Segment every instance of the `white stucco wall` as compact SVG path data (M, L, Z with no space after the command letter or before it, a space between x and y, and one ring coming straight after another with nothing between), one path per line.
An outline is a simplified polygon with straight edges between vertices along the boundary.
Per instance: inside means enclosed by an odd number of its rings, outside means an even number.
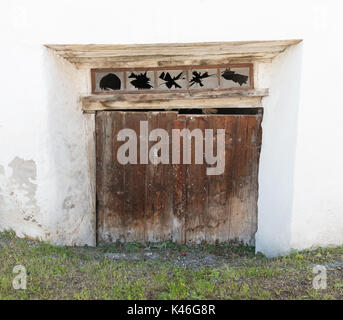
M343 47L340 32L343 28L340 1L293 1L281 2L269 0L255 1L177 0L171 3L163 1L69 1L63 0L49 1L1 0L0 5L0 93L0 229L12 228L19 234L65 244L94 244L94 217L89 214L90 184L88 177L83 116L78 103L78 96L89 92L88 70L78 70L43 47L44 43L135 43L304 39L303 43L284 52L270 64L257 65L257 87L270 87L270 96L263 101L264 112L262 149L259 180L260 186L258 230L256 237L256 249L270 255L282 254L293 248L305 248L318 245L335 245L343 243L342 151L341 144L343 132L340 122L343 111L340 95L343 88L343 64L340 54Z

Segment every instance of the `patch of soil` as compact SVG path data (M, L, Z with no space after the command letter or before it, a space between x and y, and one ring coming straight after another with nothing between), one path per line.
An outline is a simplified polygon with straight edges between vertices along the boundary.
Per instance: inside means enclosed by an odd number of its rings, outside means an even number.
M190 246L182 250L178 250L167 248L158 249L149 247L136 249L135 252L131 252L127 249L114 246L115 247L106 247L111 252L105 252L103 257L115 260L140 261L152 261L157 260L170 263L174 265L194 269L198 269L202 267L217 268L225 264L237 264L240 256L245 256L253 254L252 253L250 248L249 252L243 250L237 253L229 248L212 248L211 252L198 246Z

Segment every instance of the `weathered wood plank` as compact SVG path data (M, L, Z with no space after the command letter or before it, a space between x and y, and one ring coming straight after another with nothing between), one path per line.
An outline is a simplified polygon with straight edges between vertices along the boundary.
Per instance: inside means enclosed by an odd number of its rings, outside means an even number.
M188 50L192 48L210 48L212 47L217 48L219 47L223 49L225 47L229 48L238 47L264 47L268 46L270 47L284 45L289 45L296 44L302 41L298 39L291 40L278 40L256 41L243 41L221 42L205 42L183 43L166 43L144 44L48 44L45 46L59 51L71 52L76 51L86 52L90 50L120 50L127 51L128 49L145 50L150 51L150 53L153 49L160 50L164 50L164 48L169 49L167 50L180 48L180 50Z
M92 65L92 67L105 67L105 64L111 64L111 67L120 68L131 68L140 67L144 68L153 67L181 66L198 65L208 65L219 64L234 63L232 61L249 60L249 62L258 61L262 59L272 59L278 55L281 51L277 50L276 51L264 52L233 53L220 54L216 53L212 54L179 55L158 55L154 56L150 55L140 55L124 57L96 57L98 56L90 57L64 57L70 62L81 66Z
M186 242L199 244L200 243L205 242L205 218L207 214L207 185L206 166L202 164L195 164L195 140L193 137L191 142L192 150L191 164L186 164L187 181L186 206L185 229L186 227ZM202 130L205 128L203 117L187 116L187 128L191 131L198 128ZM204 147L202 151L204 152Z
M146 186L145 203L146 201L144 221L145 219L145 237L146 241L163 241L170 240L171 236L171 226L173 223L173 186L171 182L172 176L171 156L168 164L153 164L150 160L146 167ZM155 129L162 128L167 131L170 138L173 123L176 118L176 112L148 112L149 130L150 132ZM156 141L149 141L149 149L158 142ZM171 150L171 142L169 139L168 143L169 155Z
M229 240L230 224L230 211L227 205L231 190L227 183L227 177L232 168L231 162L232 154L232 137L234 130L235 121L234 117L224 116L212 116L210 115L205 117L207 123L207 127L212 129L213 127L214 137L213 145L214 155L218 156L217 141L217 129L225 129L225 154L224 158L225 164L225 170L223 174L207 176L208 184L208 205L206 219L206 242L208 243L225 242Z
M99 191L98 217L98 239L103 241L114 242L118 240L126 239L126 234L124 233L126 220L124 204L125 197L124 190L124 172L123 167L118 163L116 158L118 149L120 145L117 141L116 136L124 121L124 113L114 113L101 112L96 114L97 120L96 124L97 128L97 152L102 152L102 156L98 154L98 159L103 158L97 162L97 187ZM102 139L98 136L102 134ZM100 170L102 173L100 176Z
M242 57L230 57L213 55L211 58L207 59L192 58L184 59L183 60L179 57L174 59L169 58L164 60L136 60L131 62L123 61L115 61L104 59L90 59L89 61L81 63L77 62L73 62L77 68L87 69L98 68L147 68L162 67L166 68L178 66L187 66L191 65L195 66L222 65L234 64L251 63L257 62L264 63L269 63L273 61L274 55L263 55L263 57L250 56Z
M251 213L250 219L251 219L250 223L251 229L250 234L250 238L249 242L251 245L255 245L255 236L257 229L257 225L258 209L257 205L258 197L258 181L259 163L261 147L262 139L262 129L261 125L262 119L262 114L259 114L255 119L252 117L248 118L248 136L250 137L248 143L249 146L248 157L251 161L248 161L248 166L252 168L249 175L250 179L249 184L250 188L249 192L250 198L249 206L250 206L249 210Z
M177 54L197 54L200 52L209 52L222 54L226 52L237 52L235 53L254 51L263 52L273 50L275 51L282 50L286 47L301 42L301 40L271 40L269 41L247 41L225 42L208 42L186 43L168 43L146 44L109 44L101 45L95 44L81 45L73 44L69 45L51 44L47 44L46 47L58 51L59 53L71 56L83 56L92 55L93 52L102 52L108 55L121 56L130 56L140 54L147 54L151 55L160 54L172 55Z
M248 59L252 61L258 59L272 59L277 55L288 47L298 43L302 40L278 40L276 41L253 41L231 42L189 43L142 44L114 45L58 45L50 44L45 47L54 50L57 54L66 59L81 66L86 64L104 66L109 63L114 67L127 67L142 66L149 67L169 65L175 64L176 62L180 65L189 65L202 63L206 59L206 64L231 59Z
M232 174L232 181L233 185L232 194L230 200L230 208L231 212L230 219L230 239L240 242L249 243L253 239L257 228L256 219L253 215L257 216L257 194L258 190L257 179L256 166L258 167L260 145L259 144L260 139L259 137L260 131L261 115L253 115L249 116L238 116L238 124L237 133L235 139L235 149L233 162L232 164L235 169Z
M175 155L178 151L179 158L178 165L175 160L172 166L172 173L173 193L173 213L174 217L172 227L172 240L180 244L184 244L186 241L185 221L186 209L187 182L186 181L186 166L182 164L183 154L183 141L180 137L181 135L175 136L175 140L180 144L178 145L175 144L173 145ZM186 116L178 115L176 119L173 124L173 128L181 131L186 128L187 124Z
M99 110L130 109L137 109L141 108L148 109L156 109L189 108L202 106L202 108L211 108L216 107L221 108L233 106L242 107L260 107L262 97L268 96L268 89L242 90L209 90L198 92L174 93L156 93L152 94L146 93L142 94L133 93L110 95L92 95L81 98L83 111L87 112Z
M142 93L132 92L122 93L100 94L96 94L88 96L81 97L82 104L85 104L100 100L104 102L119 101L132 101L136 102L145 101L177 100L182 99L186 99L190 100L195 99L226 98L237 97L261 97L268 96L269 91L266 87L262 89L210 89L198 91L194 90L183 92L160 92L156 91L153 93L146 92Z
M138 163L133 165L129 163L123 166L125 173L125 204L126 226L126 241L145 241L145 204L146 194L145 196L146 188L146 165ZM140 133L140 121L143 121L147 119L147 115L145 113L137 112L123 112L125 115L125 121L122 127L132 129L136 133Z
M95 239L96 231L96 153L97 155L96 148L96 144L95 121L95 114L85 114L83 118L84 124L84 134L86 142L86 146L87 164L88 170L89 192L90 196L89 203L89 214L91 218L91 222L94 236L93 243L96 244L96 237Z
M180 109L199 108L200 105L202 109L203 108L217 108L240 107L261 107L261 97L236 97L234 98L230 98L204 99L182 100L175 100L147 101L143 102L117 101L102 102L101 100L95 101L88 104L83 107L84 111L88 112L91 111L103 111L134 109Z
M102 230L103 230L104 208L104 185L103 181L104 165L104 159L103 157L104 153L103 148L104 150L104 144L105 134L104 136L105 127L104 123L105 119L105 112L98 112L95 117L96 121L96 211L97 209L96 216L96 220L97 240L101 240Z

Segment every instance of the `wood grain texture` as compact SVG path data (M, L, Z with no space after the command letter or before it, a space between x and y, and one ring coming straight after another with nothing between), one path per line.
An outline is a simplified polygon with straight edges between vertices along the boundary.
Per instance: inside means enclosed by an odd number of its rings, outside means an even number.
M272 59L287 48L300 42L302 40L278 40L276 41L253 41L231 42L188 43L143 44L111 45L98 45L94 44L84 45L71 45L47 44L46 47L55 51L57 54L80 67L84 66L99 67L123 67L127 68L134 67L162 67L177 65L200 65L245 62L250 62L260 60Z
M232 241L253 244L257 224L258 171L261 142L261 127L262 115L178 115L174 112L116 112L100 111L96 116L97 152L97 187L98 209L98 229L99 239L110 242L117 241L160 241L171 240L181 243L211 243ZM121 128L132 128L138 133L140 120L148 120L150 130L163 127L171 135L171 129L211 129L225 129L225 172L220 176L206 176L207 164L195 164L193 153L191 164L183 164L181 151L181 164L171 164L172 157L170 153L170 164L136 164L121 165L115 160L117 149L122 143L117 142L116 136ZM183 151L183 140L181 139L180 146Z
M185 238L187 243L195 243L197 244L205 242L206 237L205 236L205 220L207 213L207 187L206 165L200 164L195 164L195 158L194 154L195 146L195 139L192 137L192 164L183 164L186 168L186 197L185 234L186 232ZM198 128L203 131L205 128L203 121L204 117L192 116L186 116L187 122L187 128L191 131Z
M187 165L182 164L183 154L183 143L182 139L179 139L180 135L177 135L175 140L180 142L178 145L174 144L174 154L178 153L177 162L173 160L172 169L172 173L173 195L173 223L171 227L172 229L172 236L171 240L181 243L185 243L186 241L185 223L186 219L187 191ZM186 116L182 116L178 115L173 124L173 128L181 131L187 127L187 121Z
M236 118L232 117L225 117L219 116L215 117L211 116L206 117L207 126L214 129L214 136L217 140L216 129L225 128L226 139L225 150L225 169L224 174L220 175L207 176L208 192L206 223L206 242L212 243L230 241L230 208L228 204L232 190L232 181L228 178L234 168L231 163L231 161L233 154L232 145L234 144L233 139L236 132L235 128ZM215 143L214 142L214 155L217 151Z
M145 239L148 241L166 241L171 239L172 235L171 225L173 224L173 184L171 183L172 179L172 166L170 160L168 164L161 164L157 165L153 164L149 160L149 164L146 167L146 195L145 222ZM171 132L174 120L176 119L177 113L175 112L152 112L148 113L149 127L150 131L155 129L162 128L166 130L171 138ZM157 142L153 141L149 141L149 150ZM171 150L171 142L169 139L169 150Z
M129 101L133 102L152 101L175 100L179 100L183 99L187 100L200 99L222 98L243 97L261 97L268 96L270 90L266 89L208 89L199 91L195 90L184 92L160 92L156 91L152 93L147 92L143 93L130 92L126 93L116 93L101 95L100 94L81 97L81 100L85 106L88 103L99 101L106 102L116 101L120 102Z
M89 203L89 208L90 206L89 212L91 219L91 223L94 237L93 239L93 243L96 244L96 237L95 239L96 231L96 143L95 138L96 140L95 127L95 118L94 114L85 114L83 118L84 126L84 134L86 142L85 144L86 146L87 164L88 170L89 192L90 196Z
M200 105L205 108L246 107L257 107L261 106L261 98L268 95L268 89L240 90L233 90L209 90L198 92L176 93L170 93L138 94L133 93L110 95L94 95L81 97L82 107L85 112L105 110L126 109L165 109L196 108Z

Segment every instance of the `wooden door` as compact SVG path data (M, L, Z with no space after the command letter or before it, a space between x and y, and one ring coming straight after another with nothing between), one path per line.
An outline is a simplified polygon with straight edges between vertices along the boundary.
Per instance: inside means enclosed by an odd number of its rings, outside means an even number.
M181 243L209 243L233 241L253 244L257 224L258 170L261 141L261 125L262 115L181 115L176 112L136 112L102 111L96 113L97 191L97 232L99 241L160 241L171 240ZM121 165L117 159L118 148L125 142L117 141L118 132L125 128L133 129L139 138L140 132L140 121L148 121L149 132L156 128L165 129L169 135L169 150L172 150L172 129L213 129L215 134L217 129L225 129L225 171L219 175L206 175L207 164L194 164L194 153L190 164L183 164L183 140L180 141L181 157L181 164L172 164L172 155L169 156L169 164L141 164L138 145L138 163ZM157 142L149 142L149 148ZM192 152L195 147L192 141Z

